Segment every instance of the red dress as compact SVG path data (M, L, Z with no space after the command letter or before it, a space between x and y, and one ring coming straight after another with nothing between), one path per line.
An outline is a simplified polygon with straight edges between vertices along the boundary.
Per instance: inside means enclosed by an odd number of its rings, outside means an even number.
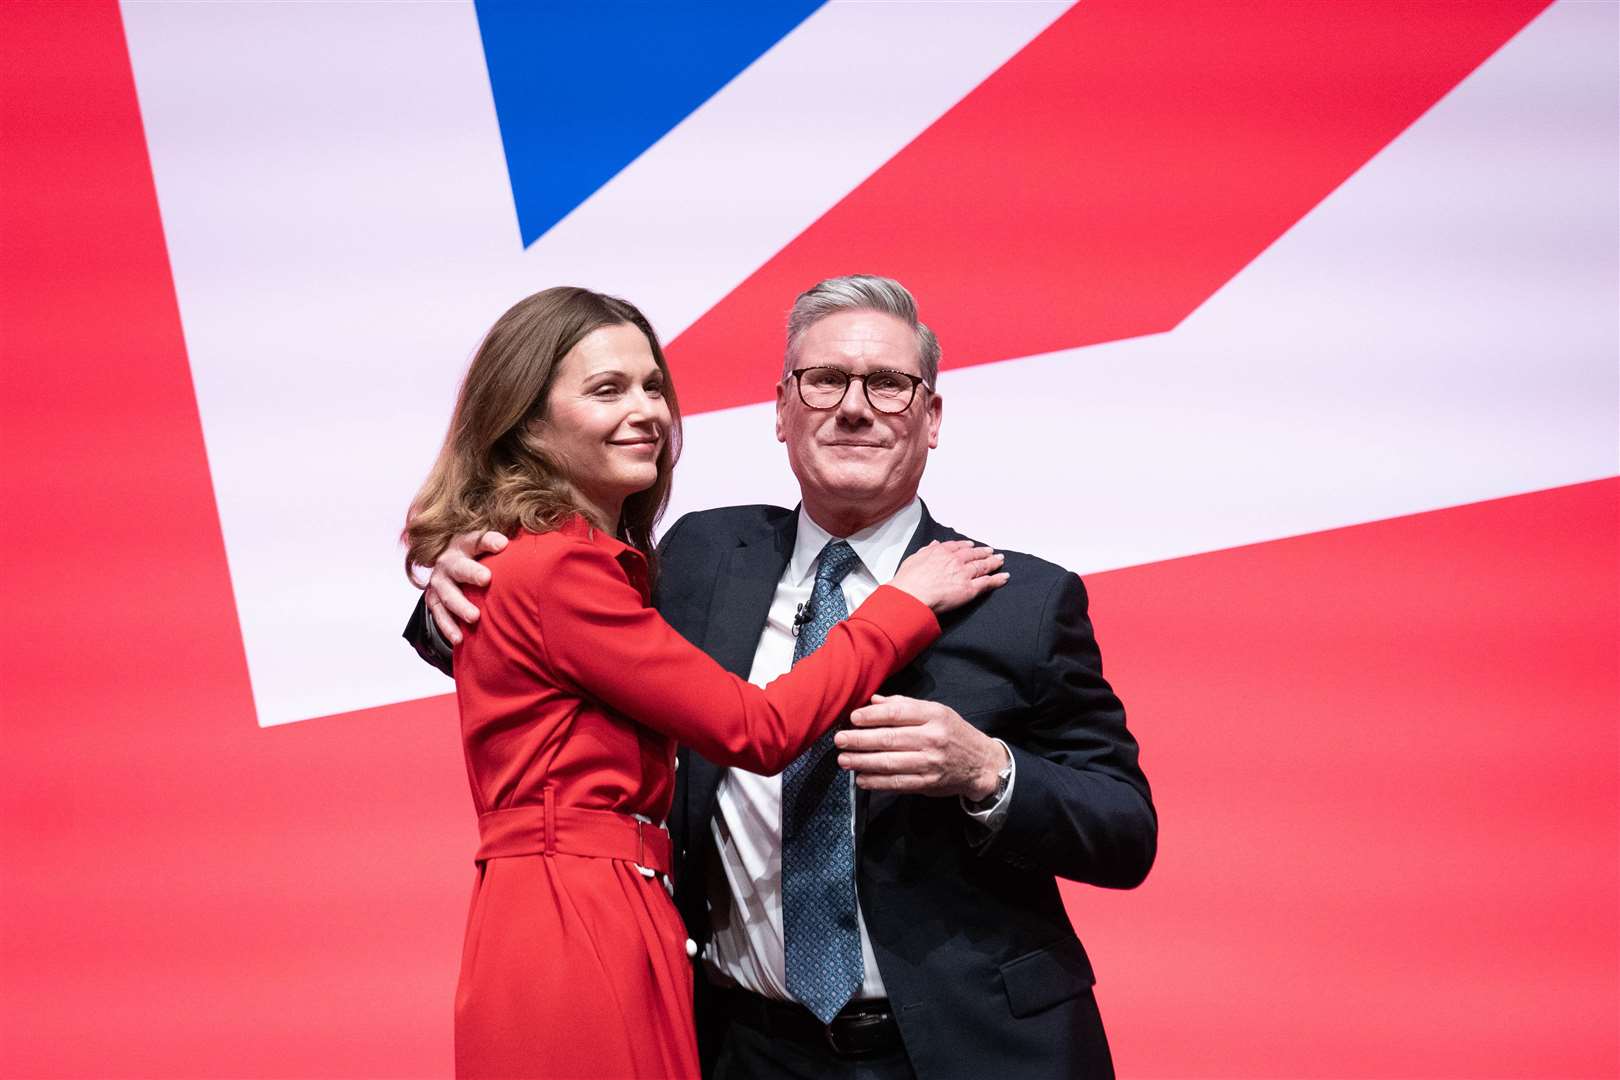
M644 875L637 865L669 870L669 837L655 825L637 825L634 814L662 823L672 800L676 743L686 743L711 760L763 773L778 772L843 713L870 698L885 678L938 636L938 624L925 604L885 586L831 633L822 648L763 690L731 674L678 635L648 605L645 561L638 552L576 517L552 533L521 533L488 561L494 579L478 600L482 613L455 651L456 684L469 780L480 823L481 847L456 999L456 1068L459 1077L698 1077L686 933L661 878Z

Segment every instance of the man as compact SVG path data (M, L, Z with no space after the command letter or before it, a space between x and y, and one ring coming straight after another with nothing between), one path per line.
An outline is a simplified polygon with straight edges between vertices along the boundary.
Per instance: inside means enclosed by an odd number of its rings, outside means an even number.
M720 768L684 750L670 826L677 852L677 903L702 956L696 987L701 1042L714 1076L965 1077L1113 1075L1087 957L1068 920L1053 877L1124 889L1140 883L1154 860L1157 820L1120 703L1104 680L1080 579L1038 558L1007 552L1008 585L944 619L941 639L840 730L775 779ZM891 576L904 555L931 541L961 538L930 518L917 493L929 450L938 444L943 402L935 387L940 348L904 287L890 279L854 275L822 282L799 297L790 316L786 360L776 399L776 431L802 490L800 508L732 507L686 515L665 536L655 605L676 629L732 671L761 684L782 673L840 616ZM471 537L440 559L424 601L447 638L476 613L454 585L488 574L468 557ZM406 636L442 668L448 659L419 607Z

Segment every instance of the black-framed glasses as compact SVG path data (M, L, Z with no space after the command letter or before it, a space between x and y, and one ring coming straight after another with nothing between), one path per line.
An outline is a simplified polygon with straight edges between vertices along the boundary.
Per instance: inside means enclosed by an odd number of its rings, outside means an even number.
M889 414L903 413L909 408L918 387L927 385L921 377L904 372L880 368L860 376L836 367L808 367L789 372L796 380L801 401L809 408L820 410L834 409L842 403L852 380L860 380L868 403L877 412Z

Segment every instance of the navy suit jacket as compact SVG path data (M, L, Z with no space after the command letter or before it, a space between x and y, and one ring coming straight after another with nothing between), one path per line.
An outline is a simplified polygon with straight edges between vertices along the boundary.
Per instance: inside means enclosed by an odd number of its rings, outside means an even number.
M1140 884L1154 859L1158 823L1120 702L1104 679L1078 576L1032 556L1006 552L1009 584L942 618L942 638L885 684L884 692L938 701L1010 746L1017 778L1002 827L990 838L953 798L857 792L857 889L876 958L915 1071L922 1077L1111 1076L1110 1058L1093 994L1093 969L1061 902L1055 877L1113 888ZM797 513L773 506L742 506L686 515L665 536L654 603L675 629L734 673L747 678L774 593L794 547ZM702 944L710 933L705 885L715 853L711 825L722 768L684 750L670 826L678 855L677 902L694 938ZM933 521L926 509L906 553L931 542L965 538ZM702 977L698 989L701 1031L705 1024Z
M993 836L966 815L957 799L856 790L857 887L872 946L914 1069L922 1080L985 1080L1005 1076L1112 1076L1110 1057L1093 993L1094 971L1062 905L1055 878L1124 889L1142 882L1154 859L1158 823L1122 706L1103 677L1083 585L1076 575L1032 556L1004 551L1010 583L943 617L939 641L885 684L884 692L943 702L976 727L1007 742L1016 761L1016 779L1004 821ZM677 631L739 677L747 678L774 594L794 547L797 513L777 506L741 506L688 514L664 538L653 603ZM676 900L691 935L702 945L710 936L706 881L716 867L711 826L722 768L683 749L670 825L676 852ZM696 981L700 1041L711 1051L719 1018L706 1005L707 985L700 973ZM926 508L906 553L931 542L965 538L933 521ZM448 657L432 649L420 607L406 635L429 660L446 669Z

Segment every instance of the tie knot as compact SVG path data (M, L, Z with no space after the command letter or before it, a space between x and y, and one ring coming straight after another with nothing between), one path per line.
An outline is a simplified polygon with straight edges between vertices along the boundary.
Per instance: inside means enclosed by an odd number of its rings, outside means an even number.
M859 557L852 547L844 540L836 539L829 542L819 554L816 581L837 584L860 562Z

